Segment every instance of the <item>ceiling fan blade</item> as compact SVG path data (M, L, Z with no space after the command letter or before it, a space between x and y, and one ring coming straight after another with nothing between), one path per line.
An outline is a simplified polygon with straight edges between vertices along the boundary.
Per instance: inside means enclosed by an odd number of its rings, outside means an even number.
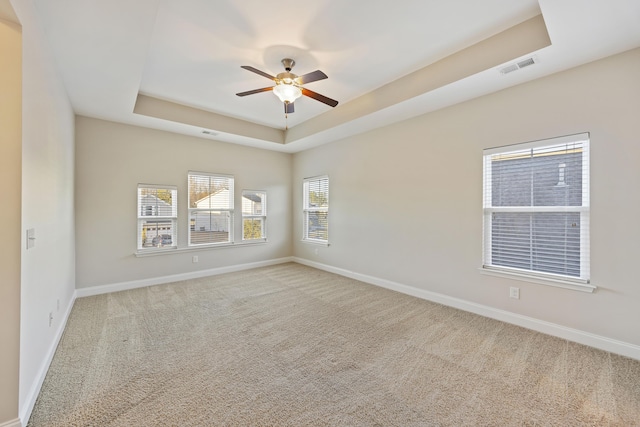
M241 68L255 73L265 77L272 80L275 80L275 77L268 74L262 71L250 66L241 66Z
M338 101L332 99L320 94L304 88L301 88L302 92L302 94L309 97L326 104L332 107L334 107L338 105Z
M272 87L264 87L266 88L262 88L248 91L244 92L238 93L236 95L241 97L258 93L270 91L274 88Z
M295 79L296 81L299 85L303 85L312 82L328 78L326 74L319 70L316 70L316 71L300 76Z
M294 103L292 102L288 103L284 103L285 114L289 114L294 113Z

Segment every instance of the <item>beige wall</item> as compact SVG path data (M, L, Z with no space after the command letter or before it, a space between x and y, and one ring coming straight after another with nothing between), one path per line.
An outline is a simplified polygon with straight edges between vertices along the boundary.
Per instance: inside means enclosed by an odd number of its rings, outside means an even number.
M301 258L545 321L640 346L640 287L635 269L639 256L640 228L636 225L640 206L640 166L640 120L640 48L628 52L377 130L296 154L293 161L294 255ZM591 248L592 284L598 286L598 292L591 294L480 274L482 242L482 149L486 148L576 133L591 132ZM323 174L330 176L330 247L319 247L301 242L301 187L303 178ZM508 286L520 287L521 300L508 299Z
M281 258L291 256L291 188L290 183L291 155L248 147L82 117L76 117L76 198L77 288L115 284ZM187 247L187 172L194 171L228 174L235 176L235 222L236 242L241 240L240 198L243 189L267 190L268 216L267 221L268 243L208 249L195 252L180 251L167 255L144 257L135 257L137 241L136 198L138 183L172 185L178 186L178 246ZM192 255L198 255L199 263L192 263Z
M0 72L0 181L4 183L2 194L2 209L0 209L0 223L5 225L2 235L4 249L0 258L0 340L2 348L0 352L0 424L18 419L19 355L20 288L21 224L21 142L22 104L21 100L22 44L21 28L17 23L5 20L0 14L0 57L2 61Z
M21 259L20 308L20 344L19 391L19 412L22 423L26 422L62 331L65 315L70 309L75 289L74 218L73 182L74 178L74 115L63 86L56 72L32 2L27 0L13 2L15 10L22 25L22 168L22 173L15 178L4 180L12 191L21 191L21 222L7 230L7 234L19 233L23 245L17 247ZM27 251L25 230L33 227L36 235L35 246Z

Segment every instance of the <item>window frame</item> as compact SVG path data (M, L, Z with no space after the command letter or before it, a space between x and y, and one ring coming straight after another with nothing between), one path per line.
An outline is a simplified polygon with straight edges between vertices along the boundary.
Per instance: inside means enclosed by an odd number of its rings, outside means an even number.
M322 175L303 179L303 236L302 241L312 243L327 245L329 244L329 211L330 189L329 175ZM326 239L315 238L309 236L309 215L312 213L324 213L326 217ZM310 196L309 185L313 182L319 182L321 181L326 181L326 206L319 206L311 207L309 202Z
M177 186L169 185L147 184L137 184L137 199L136 203L137 209L137 252L152 252L172 250L177 249L178 223L178 191ZM165 246L144 246L146 239L143 239L144 222L149 222L150 218L167 221L171 223L171 245ZM143 205L141 191L144 190L161 190L170 191L172 195L172 204L170 205L171 215L153 215L153 205ZM149 211L148 207L151 207L151 215L143 214ZM159 235L170 234L168 233L160 233Z
M590 292L596 289L590 282L590 144L590 137L589 132L571 135L488 149L483 150L483 230L482 271L488 274L501 276L505 275L516 279ZM579 260L580 270L579 276L575 276L492 264L492 218L495 213L565 213L571 212L580 214ZM536 206L533 200L526 206L492 206L492 178L491 157L497 155L507 155L528 150L543 150L565 144L569 145L581 142L581 185L581 205L577 206L570 205ZM560 179L564 185L565 171L562 163L558 172Z
M234 186L235 184L233 175L214 173L193 171L189 171L187 177L187 189L188 193L187 200L187 227L188 231L187 248L212 247L230 245L234 244L234 199L235 195ZM205 178L212 179L218 179L227 180L229 188L228 189L229 195L228 208L211 207L203 208L193 208L191 205L191 182L192 178ZM192 213L197 212L206 212L211 213L215 211L228 213L228 237L227 241L217 242L192 243L192 232L196 230L192 228ZM214 193L209 193L210 198Z
M245 190L242 191L242 207L241 211L242 217L242 242L250 242L267 241L267 216L268 212L267 207L268 200L266 190ZM262 214L245 214L244 204L245 194L262 194L261 209ZM245 219L260 219L261 225L261 237L255 238L246 238L244 225L245 223Z

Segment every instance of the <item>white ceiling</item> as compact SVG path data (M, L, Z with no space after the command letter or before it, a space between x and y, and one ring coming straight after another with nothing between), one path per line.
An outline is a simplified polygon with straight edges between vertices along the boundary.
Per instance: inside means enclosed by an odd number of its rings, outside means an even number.
M392 3L380 0L358 1L331 0L301 1L227 0L34 0L47 38L76 114L281 151L293 152L388 124L640 46L640 0L402 0ZM537 65L503 76L495 65L435 88L427 85L422 89L406 76L418 74L442 60L542 13L551 45L526 54L535 54ZM320 69L330 77L304 86L341 102L335 109L305 96L295 102L296 111L285 120L282 103L270 92L238 98L235 93L273 85L270 80L240 68L247 64L273 75L283 71L280 59L290 57L297 61L293 72L299 75ZM139 93L152 103L161 100L189 107L196 120L134 112ZM416 87L415 93L396 101L366 106L368 100L382 97L384 87L402 91L402 84ZM213 137L201 134L204 128L217 132Z

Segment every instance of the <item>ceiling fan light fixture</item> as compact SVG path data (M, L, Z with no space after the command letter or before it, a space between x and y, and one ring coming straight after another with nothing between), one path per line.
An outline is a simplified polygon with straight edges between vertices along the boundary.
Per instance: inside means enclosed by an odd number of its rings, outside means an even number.
M273 89L273 93L279 98L281 102L288 103L293 103L297 98L301 97L302 93L301 89L295 85L283 84L277 84Z
M275 83L275 86L265 87L258 89L237 93L236 95L242 97L249 95L271 91L275 94L284 105L286 114L294 113L294 101L303 95L316 100L329 106L334 107L338 105L338 101L332 99L303 87L303 85L328 78L324 72L318 70L299 76L290 72L295 64L294 59L286 58L281 61L286 71L273 76L251 66L243 65L242 68L267 78Z

